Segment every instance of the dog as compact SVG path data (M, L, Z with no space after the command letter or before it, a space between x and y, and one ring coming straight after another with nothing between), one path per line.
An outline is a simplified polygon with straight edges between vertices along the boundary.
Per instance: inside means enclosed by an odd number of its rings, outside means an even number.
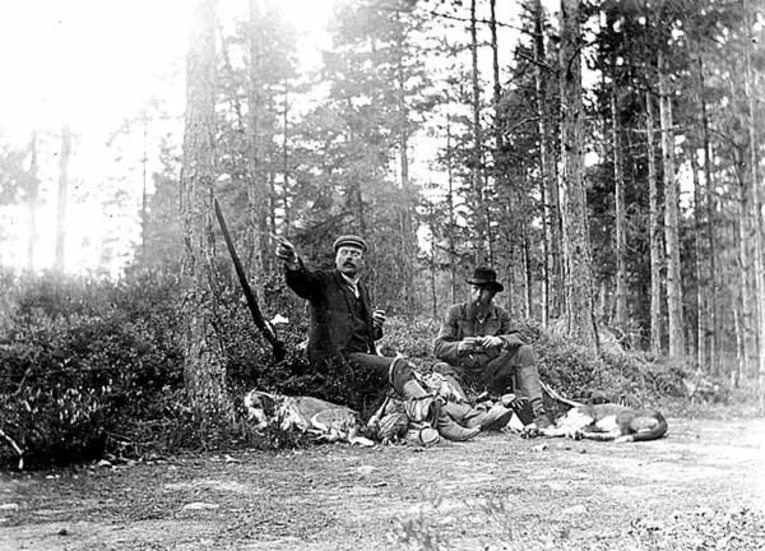
M556 421L554 426L536 429L541 435L551 437L567 437L577 439L587 439L603 441L626 442L631 442L655 440L663 437L667 433L668 427L666 420L660 412L654 409L646 408L634 408L612 403L602 403L598 404L577 404Z
M358 413L350 408L309 396L288 396L251 389L244 397L244 403L249 422L254 423L254 430L261 431L271 426L277 426L284 431L296 430L316 435L318 439L330 442L343 441L360 446L374 446L373 441L358 434L360 427Z

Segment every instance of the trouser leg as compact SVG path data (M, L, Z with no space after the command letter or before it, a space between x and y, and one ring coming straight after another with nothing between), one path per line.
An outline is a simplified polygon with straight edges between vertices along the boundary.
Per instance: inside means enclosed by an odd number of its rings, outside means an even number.
M538 370L536 366L536 358L533 348L529 345L523 345L503 351L499 356L487 362L484 372L487 387L490 393L497 395L507 392L511 386L513 375L515 376L516 387L513 391L521 397L528 399L535 418L547 417L543 400Z
M406 398L415 400L415 404L419 403L423 404L428 408L437 408L432 411L434 417L433 424L440 435L447 440L464 441L473 437L479 432L481 428L466 428L459 425L443 410L440 401L435 401L413 376L413 370L409 363L402 358L395 358L390 365L390 380L395 390ZM415 406L412 410L417 421L425 418L422 412L418 412Z
M459 366L455 366L445 362L438 362L433 365L433 371L442 375L453 388L458 397L458 401L464 402L468 402L467 394L464 389L465 369Z

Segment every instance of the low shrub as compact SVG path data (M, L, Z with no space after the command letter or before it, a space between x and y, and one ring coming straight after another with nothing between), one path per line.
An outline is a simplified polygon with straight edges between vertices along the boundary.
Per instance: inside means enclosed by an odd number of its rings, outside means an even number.
M232 285L219 289L214 320L227 370L227 383L238 415L234 425L207 436L200 434L184 389L180 285L176 276L154 272L136 272L118 283L47 275L33 278L0 273L0 281L9 285L0 317L0 466L13 467L19 461L11 441L23 449L27 467L44 467L101 457L105 453L117 456L165 453L185 448L243 445L272 448L305 444L303 440L279 433L253 434L246 424L241 397L251 388L297 395L310 395L337 402L349 402L364 413L376 404L380 384L369 382L368 392L354 393L345 365L333 363L322 366L310 366L299 349L306 336L308 320L304 302L293 295L278 275L263 284L263 314L270 319L278 314L290 321L275 328L289 350L286 360L276 363L269 345L255 327L239 288ZM640 354L612 350L600 355L547 333L535 322L517 321L518 330L536 350L541 379L565 397L576 397L584 389L599 389L614 397L627 395L647 404L664 399L682 399L689 366L681 362L650 360ZM438 322L428 317L390 317L378 349L389 357L401 352L424 372L433 365L432 344L438 332Z

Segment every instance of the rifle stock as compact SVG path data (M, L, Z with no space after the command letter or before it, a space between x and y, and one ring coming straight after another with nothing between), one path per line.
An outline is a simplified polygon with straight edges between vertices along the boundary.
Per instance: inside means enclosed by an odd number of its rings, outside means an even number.
M240 260L237 254L220 207L216 197L214 200L214 209L237 274L242 289L244 294L255 325L259 328L271 345L273 350L274 355L277 361L283 360L286 355L286 350L284 345L278 338L275 331L271 325L263 316L260 309L254 294L249 284Z

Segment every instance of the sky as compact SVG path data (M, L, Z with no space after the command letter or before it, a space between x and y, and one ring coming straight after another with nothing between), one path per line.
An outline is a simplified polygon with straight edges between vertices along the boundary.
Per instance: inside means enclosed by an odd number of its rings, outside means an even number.
M29 143L33 129L40 133L40 173L43 201L37 212L38 227L35 268L40 269L52 265L55 229L55 196L58 177L58 151L62 124L69 123L75 140L69 172L71 189L67 220L66 269L72 272L90 272L99 265L99 251L104 241L118 236L126 250L140 238L137 214L140 205L142 185L141 159L144 145L153 150L150 172L158 167L157 152L160 134L182 131L185 62L194 4L193 0L6 0L0 3L0 70L4 84L0 89L0 141L22 147ZM279 0L303 39L303 50L308 61L320 51L312 43L322 38L334 0ZM0 265L25 268L28 215L24 206L0 207L0 228L7 242L0 252ZM160 128L149 128L149 143L126 143L120 129L135 123L147 101L160 96L179 117ZM104 199L110 191L103 184L114 179L116 170L128 181L126 203L134 217L94 206L92 199ZM248 10L248 0L217 0L221 17ZM116 276L129 258L125 257L115 263L110 274ZM124 152L116 152L114 145L118 143Z
M142 160L144 148L152 152L147 173L157 170L159 137L170 132L178 145L181 141L183 104L185 98L184 67L194 0L5 0L0 3L0 70L4 84L0 89L0 139L3 143L28 144L33 130L40 132L40 173L43 201L37 212L38 228L35 269L47 268L52 264L55 229L55 198L58 176L58 151L62 124L69 123L75 139L69 173L71 190L67 228L67 270L82 273L94 270L100 262L99 251L106 240L119 238L125 251L140 240L138 217L142 187ZM300 35L303 66L308 69L318 64L322 47L328 43L326 28L335 0L278 0ZM20 268L26 267L27 214L24 206L0 207L0 227L6 244L0 247L0 264ZM134 129L147 101L162 97L172 119L148 128L146 143ZM115 191L107 185L119 179L127 192L120 209L105 210L93 204L93 199L104 200ZM217 0L218 13L223 20L248 10L248 0ZM515 3L498 2L498 19L513 19L508 12ZM412 168L426 174L419 180L425 184L430 178L428 165L415 161ZM110 275L117 276L130 257L123 255L111 269ZM558 0L544 0L548 9L554 8ZM483 55L487 76L490 72L490 59ZM132 127L132 139L122 130Z

